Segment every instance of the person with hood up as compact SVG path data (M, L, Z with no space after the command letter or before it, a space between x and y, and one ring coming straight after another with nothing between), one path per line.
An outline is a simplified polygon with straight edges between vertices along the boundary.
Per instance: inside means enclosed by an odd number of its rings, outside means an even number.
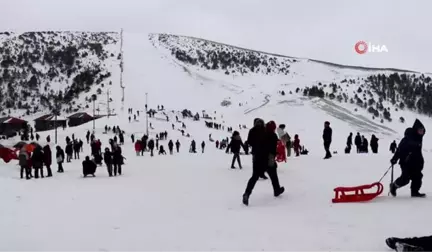
M252 176L248 182L245 192L244 192L242 201L245 206L249 205L249 198L257 181L262 174L267 171L272 183L275 198L283 193L285 189L280 186L277 174L277 165L275 159L277 152L277 144L278 138L275 132L276 128L276 125L274 121L269 121L265 127L264 125L264 121L258 118L254 120L254 127L249 131L248 142L252 145L253 165L253 171Z
M107 172L108 170L109 177L112 177L113 167L113 155L109 148L105 148L104 157L104 161L107 167Z
M378 152L378 140L379 140L374 134L371 136L370 145L372 152L373 153L377 154Z
M368 145L369 147L368 140L364 137L366 136L362 135L362 140L361 149L361 153L368 153L368 148L369 150Z
M44 163L47 169L47 177L52 177L52 172L51 168L52 160L52 153L49 145L47 145L43 148L44 158Z
M202 151L202 153L204 153L205 147L205 141L202 141L201 145Z
M236 169L235 165L234 167L235 161L237 161L240 169L242 169L242 167L240 157L240 150L243 146L242 140L238 131L234 131L232 135L231 140L227 147L226 152L227 154L230 149L233 154L233 156L231 165L231 169Z
M82 163L83 172L83 176L86 177L89 175L93 175L91 176L95 177L95 174L97 167L96 163L94 161L90 160L90 157L88 156L87 155L85 159Z
M176 150L178 154L179 152L179 150L181 145L178 139L175 144L176 146Z
M330 122L326 121L324 124L323 137L323 141L324 147L326 154L324 158L324 159L328 159L332 157L330 150L330 148L332 140L332 129L330 126Z
M66 146L65 150L67 157L67 161L68 163L71 162L72 157L73 153L73 146L71 142L69 142Z
M357 153L361 153L362 151L362 139L358 131L357 134L355 138L354 143L356 147L357 151Z
M65 158L65 154L63 150L62 150L60 146L57 146L56 149L56 159L58 166L58 171L56 172L62 173L64 172L63 165L63 163Z
M397 144L395 140L391 143L391 144L389 149L391 153L395 154L393 153L395 153L397 148Z
M399 161L402 172L399 178L390 185L390 192L392 196L396 197L398 189L406 185L411 181L411 196L423 198L427 195L419 192L422 184L422 179L423 175L422 172L424 164L424 159L422 153L422 143L425 132L425 127L417 118L412 127L405 130L405 136L401 141L393 157L390 162L393 166Z
M298 135L297 133L294 137L293 147L294 149L294 153L295 151L296 156L300 156L300 151L301 147L300 144L300 140Z
M43 170L43 166L44 156L42 149L40 146L37 146L34 150L31 158L32 164L35 171L34 179L35 177L35 179L39 178L39 173L41 174L41 178L44 178Z

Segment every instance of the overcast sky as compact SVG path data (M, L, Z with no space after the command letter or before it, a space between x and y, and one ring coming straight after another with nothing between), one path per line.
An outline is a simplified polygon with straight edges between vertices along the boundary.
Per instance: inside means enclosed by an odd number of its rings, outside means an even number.
M402 68L432 73L432 37L430 29L432 4L431 0L418 1L414 0L298 0L119 0L0 0L0 30L8 31L57 30L100 31L117 30L124 28L126 32L164 32L201 37L239 46L298 57L304 57L352 65ZM354 45L359 39L379 45L385 45L388 49L388 53L368 53L361 55L355 54Z

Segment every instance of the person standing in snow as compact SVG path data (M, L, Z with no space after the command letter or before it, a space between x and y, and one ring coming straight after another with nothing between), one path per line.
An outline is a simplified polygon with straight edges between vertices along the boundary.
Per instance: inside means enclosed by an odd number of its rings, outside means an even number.
M395 140L391 143L391 144L389 149L391 153L395 154L393 153L395 153L397 148L397 144Z
M170 155L173 155L173 152L174 144L172 140L170 140L168 144L168 148L169 148Z
M370 148L371 146L372 153L376 153L374 154L378 153L378 141L379 139L373 134L371 137L370 144Z
M135 143L135 144L134 148L135 146L136 155L139 156L142 149L142 142L139 140L138 139Z
M179 152L179 150L181 145L178 139L175 144L176 146L176 150L178 154Z
M64 171L63 167L64 157L65 159L65 154L63 150L62 150L60 146L57 146L56 149L56 159L58 166L58 171L56 172L61 173L65 172Z
M26 178L27 180L31 179L31 175L30 160L30 156L24 146L20 151L18 156L19 160L19 164L21 168L20 172L20 176L22 180L24 177L24 173L25 171Z
M324 150L325 148L326 154L324 158L324 159L328 159L332 157L330 150L330 148L332 140L332 130L330 126L330 122L326 121L324 125L323 136Z
M104 157L104 161L107 167L107 172L108 170L109 177L112 177L113 165L113 155L110 151L109 148L105 148Z
M354 143L356 145L357 153L361 153L362 151L362 139L359 132L357 132L357 134L355 138Z
M196 150L196 144L195 140L192 140L191 143L190 147L190 151L188 152L193 153L197 153Z
M120 131L119 136L120 145L124 145L124 134L125 133L121 132Z
M301 147L300 144L300 140L298 135L297 133L294 137L293 148L296 155L296 156L300 156L300 151Z
M277 174L277 164L275 160L277 149L277 144L278 138L275 132L276 128L276 125L274 121L268 122L265 127L263 119L256 118L254 122L254 128L249 132L248 141L252 145L253 163L253 171L252 176L248 182L245 192L243 195L243 204L247 206L249 203L249 198L259 178L266 170L271 180L274 192L274 196L277 197L283 193L285 189L280 186Z
M69 142L66 147L65 150L67 157L67 163L71 162L72 157L73 153L73 147L71 142Z
M350 153L352 146L352 136L353 136L352 132L351 132L348 137L347 140L347 144L345 153L348 154Z
M43 148L44 158L44 163L47 169L47 177L52 177L52 172L51 168L52 160L52 153L49 145L47 145Z
M44 155L40 146L37 146L34 150L31 159L32 163L35 173L34 177L35 179L39 178L39 173L41 174L41 178L44 178L43 169L43 165Z
M80 159L79 155L80 149L80 145L79 141L75 139L73 144L74 158L75 159Z
M124 159L122 155L122 150L120 146L117 146L114 151L113 156L114 175L115 176L117 176L117 172L120 175L122 175L122 171L123 159Z
M90 142L90 131L87 131L86 136L87 144L91 143Z
M233 154L233 156L231 164L231 169L236 169L235 165L234 167L235 161L237 161L240 169L242 169L242 167L240 157L240 150L243 145L240 135L241 134L237 131L234 131L232 135L231 140L227 147L226 152L227 154L230 149Z
M202 141L201 145L202 151L202 153L204 153L205 147L205 141Z
M397 178L395 182L390 185L390 192L392 196L396 197L398 189L406 185L411 181L411 196L423 198L427 195L419 192L422 184L422 179L423 175L422 172L424 164L424 159L422 153L422 143L425 132L425 127L417 118L412 127L405 130L405 136L401 141L393 157L390 162L393 166L399 161L402 172L399 178Z
M366 136L362 135L361 151L361 153L368 153L369 145L368 140L364 137Z
M153 139L150 139L148 143L148 149L149 147L151 157L155 156L154 155L154 151L155 143Z
M135 143L135 137L133 133L131 136L132 143Z

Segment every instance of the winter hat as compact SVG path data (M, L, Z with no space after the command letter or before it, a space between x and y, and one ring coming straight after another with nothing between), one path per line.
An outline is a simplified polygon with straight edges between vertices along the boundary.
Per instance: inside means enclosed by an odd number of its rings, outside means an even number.
M254 126L264 126L265 123L264 122L261 118L255 118L254 122Z
M329 121L325 121L325 125L330 125L330 122Z
M276 123L273 121L271 121L266 124L266 129L271 132L274 132L276 129Z

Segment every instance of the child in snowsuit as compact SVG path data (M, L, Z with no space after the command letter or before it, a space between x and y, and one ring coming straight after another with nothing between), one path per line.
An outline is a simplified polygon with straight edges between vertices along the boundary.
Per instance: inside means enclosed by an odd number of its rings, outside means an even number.
M297 134L294 136L294 140L293 145L294 151L297 157L298 156L300 155L300 147L301 149L299 137Z

